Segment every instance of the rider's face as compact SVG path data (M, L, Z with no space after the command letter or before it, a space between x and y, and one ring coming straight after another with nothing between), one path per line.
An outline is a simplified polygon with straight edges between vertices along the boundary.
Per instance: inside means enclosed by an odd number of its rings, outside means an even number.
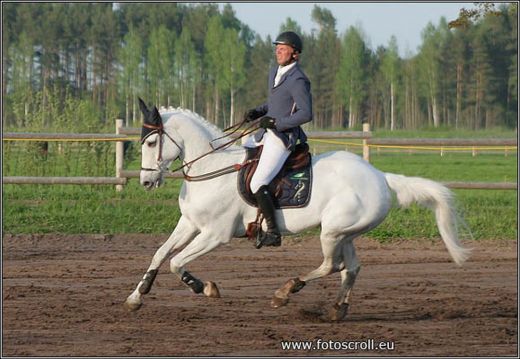
M294 50L291 46L282 44L277 44L276 47L275 51L277 62L280 65L284 66L292 62L293 54L294 54Z

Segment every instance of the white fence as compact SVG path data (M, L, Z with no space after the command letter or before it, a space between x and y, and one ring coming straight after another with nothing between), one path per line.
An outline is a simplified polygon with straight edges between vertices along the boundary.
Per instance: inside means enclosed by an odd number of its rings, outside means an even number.
M129 178L139 178L139 171L124 170L124 141L137 141L140 129L123 127L123 120L116 120L116 129L115 134L72 134L56 133L52 134L40 133L5 133L2 141L114 141L116 146L115 157L115 177L35 177L13 176L3 177L3 184L101 184L116 185L116 190L121 191ZM363 131L338 131L334 132L318 131L307 131L310 140L332 144L346 144L332 140L337 139L362 139L362 143L357 145L362 146L364 159L370 162L370 149L404 148L421 150L433 148L426 146L435 146L443 156L443 150L456 147L463 147L467 150L471 150L474 156L479 149L503 149L506 156L508 151L517 151L517 139L373 139L368 124L363 124ZM467 189L517 189L517 183L507 182L490 183L478 182L442 182L450 188ZM167 177L182 178L182 172L167 174Z

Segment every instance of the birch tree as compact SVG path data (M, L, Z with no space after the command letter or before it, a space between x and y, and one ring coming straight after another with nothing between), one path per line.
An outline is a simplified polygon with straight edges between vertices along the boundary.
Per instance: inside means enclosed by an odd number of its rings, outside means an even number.
M339 79L339 88L343 105L348 109L348 127L352 128L356 126L360 115L361 105L366 92L364 82L366 78L365 69L365 44L362 38L359 30L351 26L347 31L343 37L341 58L340 59L340 66L338 75Z
M208 79L210 83L205 94L206 98L206 118L213 118L215 123L218 123L218 118L220 114L220 90L222 87L222 74L220 71L223 60L222 44L224 36L224 29L220 19L218 16L213 16L209 21L204 44L205 50L205 63ZM211 101L213 101L213 110L211 107Z
M169 106L172 87L174 81L172 67L173 69L173 62L171 59L173 44L175 40L174 34L162 25L152 31L150 35L149 46L147 52L147 61L148 81L150 88L151 100L158 106L160 105Z
M180 93L180 105L187 108L190 102L193 110L195 109L196 91L196 85L199 77L200 67L200 61L196 52L192 39L191 32L188 27L184 27L178 41L176 42L175 51L175 67L177 74L177 80Z
M398 53L397 40L395 36L391 36L387 50L384 56L381 68L384 77L389 87L390 93L390 130L392 131L396 129L396 94L397 88L398 76L400 72L399 67L399 57Z
M143 50L142 41L140 37L134 29L130 29L130 31L125 35L123 45L120 50L119 55L120 63L119 80L121 87L122 95L124 99L125 107L125 125L128 125L130 117L134 123L137 117L137 97L142 85L142 69L141 67L143 58L142 53Z
M240 40L239 33L231 28L224 31L224 38L221 49L222 51L222 59L221 68L224 88L229 91L230 99L230 111L229 124L232 125L235 121L235 101L237 92L243 85L245 80L244 69L246 48L244 43Z
M423 43L420 49L419 59L420 69L424 94L427 100L428 120L435 127L439 127L440 121L438 103L439 79L440 74L439 69L440 43L439 33L433 24L430 22L422 32L421 36Z

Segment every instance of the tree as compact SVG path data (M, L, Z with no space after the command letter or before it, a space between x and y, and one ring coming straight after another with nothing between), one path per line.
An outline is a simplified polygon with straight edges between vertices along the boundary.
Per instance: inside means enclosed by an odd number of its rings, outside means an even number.
M396 103L395 99L396 95L397 85L399 72L399 57L398 53L397 40L395 36L392 36L389 42L388 48L384 56L381 68L384 77L386 81L389 86L390 92L390 130L392 131L396 129L396 108L395 110Z
M336 20L330 10L325 8L322 8L316 5L314 5L311 15L312 21L319 25L319 32L328 31L334 31L335 33Z
M141 39L135 30L132 27L124 38L124 43L119 52L120 66L119 78L120 88L125 102L125 125L129 125L129 119L132 118L132 122L135 122L137 115L137 96L141 88L142 82L142 70L141 66L143 57L142 55L143 47Z
M303 34L302 30L299 24L294 20L290 17L287 17L284 23L281 24L279 29L279 33L285 32L288 31L292 31L302 36Z
M64 37L67 55L67 61L71 62L70 66L70 70L72 74L72 78L70 84L74 91L74 95L78 97L82 97L84 92L87 91L87 69L88 47L88 39L85 35L85 29L89 28L91 19L90 14L92 8L92 4L80 3L73 3L69 5L68 16L64 17L65 24ZM117 42L119 43L120 38L117 38ZM113 60L115 62L115 55Z
M495 16L499 16L502 14L500 12L496 11L494 3L486 2L482 2L478 3L474 3L477 8L469 9L463 8L460 10L458 18L448 23L449 28L466 28L475 22L487 16L491 15ZM517 3L511 3L511 9L517 9L518 5Z
M224 88L228 90L230 95L230 125L234 125L235 111L235 99L237 91L243 86L245 78L244 71L245 55L246 49L245 45L241 40L238 33L235 29L230 28L224 31L224 38L221 47L223 53L221 67Z
M421 115L420 111L418 89L418 60L409 55L408 60L404 62L403 68L405 102L404 109L405 107L404 121L405 125L404 128L415 129L419 127Z
M512 4L510 8L502 10L507 11L510 25L510 30L508 38L507 50L509 51L509 60L510 62L508 67L509 71L508 82L506 125L513 128L517 127L518 115L518 36L518 8L517 4Z
M338 75L339 81L339 89L341 96L342 104L348 108L349 117L348 122L348 127L352 128L356 126L359 119L361 109L361 105L365 96L365 81L366 77L365 70L366 58L365 60L366 51L366 47L359 30L351 26L347 31L343 37L342 50L340 61L340 66Z
M313 90L313 98L314 116L316 124L321 128L330 126L332 121L336 120L336 126L342 126L341 114L336 115L336 109L340 107L338 99L335 95L337 83L335 78L339 67L340 47L335 28L336 21L330 10L321 8L315 4L311 15L313 22L317 23L319 27L319 31L316 38L313 37L306 39L307 47L305 59L305 69L308 69L308 75L311 81Z
M440 121L438 103L439 77L440 73L439 72L440 52L441 44L440 33L432 23L429 23L423 31L421 35L423 42L420 49L419 62L423 94L427 102L428 120L435 127L439 127Z
M455 52L452 46L453 42L453 34L449 30L445 17L441 17L438 27L438 30L440 34L440 41L438 50L439 54L439 115L441 123L445 125L451 125L451 116L456 90L456 80Z
M15 108L15 124L20 127L24 127L29 113L29 107L32 100L33 91L32 90L33 65L34 49L31 41L26 33L22 32L19 36L17 43L13 44L9 50L9 56L11 60L11 73L10 84L13 101Z
M194 111L195 109L196 93L196 87L200 74L200 60L196 52L189 27L184 27L179 39L176 43L175 48L175 66L177 73L177 81L179 85L180 95L180 105L183 107L187 107L188 103L188 97L191 98L191 106Z
M151 3L10 3L3 4L2 21L2 74L3 114L6 124L23 127L52 128L63 125L63 107L70 109L80 105L99 113L99 124L116 116L125 117L128 124L137 119L137 94L159 105L179 104L205 114L207 118L219 124L235 122L238 113L266 101L268 67L275 65L271 37L262 38L236 18L231 3L219 11L219 4ZM305 34L296 21L288 17L280 27L280 31L294 31L302 37L304 49L299 61L312 83L315 120L311 125L317 128L355 126L366 117L377 127L396 128L416 128L426 124L476 128L499 126L516 127L518 122L517 4L504 3L489 11L483 4L478 18L470 17L466 26L451 28L443 18L436 27L430 23L424 30L419 55L399 58L394 41L373 51L366 46L361 28L348 28L339 38L333 13L316 5L311 15L316 28Z
M249 70L245 73L246 83L245 91L241 92L244 109L249 109L257 106L264 102L267 98L268 82L267 80L269 69L274 63L271 39L268 35L265 41L258 35L256 35L254 43L249 53L246 53L246 68Z
M169 106L171 93L173 89L172 83L176 82L173 73L172 49L175 42L175 35L167 29L165 25L160 25L151 32L147 54L147 81L150 87L150 98L157 106L162 105Z
M222 49L222 44L224 37L224 30L220 18L217 16L213 16L208 23L208 29L205 40L205 61L208 78L210 84L207 88L206 97L206 112L208 118L214 117L215 124L218 123L218 117L220 114L220 90L224 87L222 74L220 70L222 62L224 61ZM212 113L211 111L210 105L212 99L214 111Z
M114 103L115 92L114 69L113 64L119 42L119 31L116 17L112 9L112 3L104 3L102 4L94 4L91 9L93 13L88 39L91 56L90 55L91 63L90 67L91 77L92 100L101 108L105 108L111 98Z
M459 30L455 31L452 42L450 47L453 54L453 58L455 63L455 79L456 83L455 106L455 128L459 128L462 123L462 107L464 96L464 91L466 82L465 80L465 76L468 58L469 55L467 45L467 32L464 28Z

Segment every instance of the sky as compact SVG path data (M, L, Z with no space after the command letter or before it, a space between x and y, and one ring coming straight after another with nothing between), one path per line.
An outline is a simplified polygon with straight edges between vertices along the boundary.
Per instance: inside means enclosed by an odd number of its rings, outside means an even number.
M421 32L430 21L437 26L442 16L446 18L448 22L457 18L461 8L470 9L474 8L473 2L405 2L285 2L231 2L230 3L235 11L235 15L239 20L247 25L264 39L269 35L274 39L278 34L281 24L285 22L286 18L290 17L298 23L304 32L310 34L313 28L317 30L317 25L311 21L311 13L314 5L329 9L332 13L336 20L336 29L341 37L350 26L361 26L366 36L367 43L374 51L379 45L387 46L392 35L396 37L401 58L418 53L417 49L421 42Z

